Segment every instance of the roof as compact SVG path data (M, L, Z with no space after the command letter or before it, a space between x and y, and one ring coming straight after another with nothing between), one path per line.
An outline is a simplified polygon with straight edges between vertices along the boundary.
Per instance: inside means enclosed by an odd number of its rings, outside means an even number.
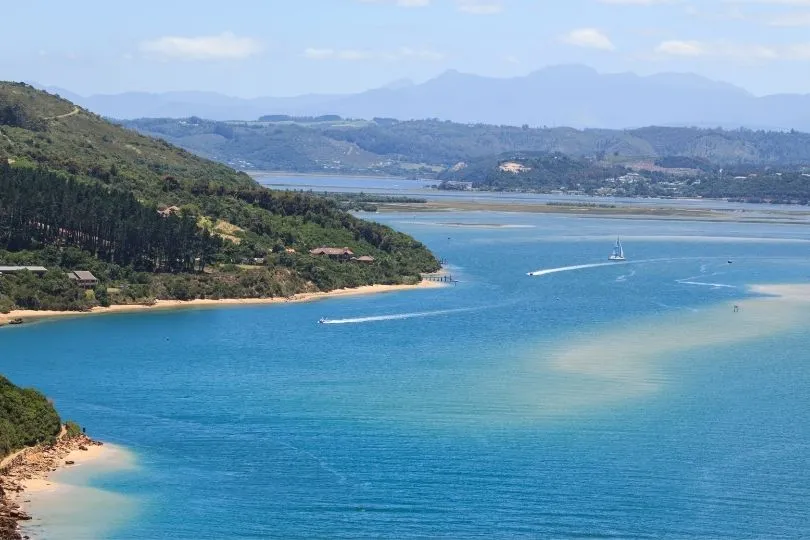
M364 256L361 256L356 258L357 261L366 262L374 262L375 258L367 255Z
M13 272L28 271L37 273L42 272L42 273L47 272L46 268L42 266L0 266L0 273L7 272Z
M353 255L353 252L347 247L342 248L322 247L313 249L309 252L314 255Z
M91 272L87 271L83 271L79 270L80 271L75 271L68 274L70 276L71 274L75 276L77 280L86 281L92 281L97 279Z

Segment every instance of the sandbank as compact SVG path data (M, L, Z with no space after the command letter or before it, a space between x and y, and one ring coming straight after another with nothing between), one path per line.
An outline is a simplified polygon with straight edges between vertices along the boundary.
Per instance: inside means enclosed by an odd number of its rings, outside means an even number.
M338 289L326 292L299 293L290 297L222 299L198 299L186 301L176 300L158 300L153 304L113 305L109 307L95 307L86 311L15 310L5 314L0 314L0 327L15 319L26 321L49 318L136 312L150 310L191 308L242 305L255 305L278 304L307 302L339 297L367 295L419 289L443 287L442 283L428 280L424 280L414 285L371 285L352 288Z

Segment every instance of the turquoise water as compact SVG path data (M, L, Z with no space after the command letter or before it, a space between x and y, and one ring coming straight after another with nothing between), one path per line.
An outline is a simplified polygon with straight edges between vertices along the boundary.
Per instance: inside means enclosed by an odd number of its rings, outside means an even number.
M92 533L108 538L415 537L798 537L810 534L810 393L808 306L749 298L745 285L759 283L803 283L810 277L810 229L801 226L608 220L521 214L461 213L418 215L381 215L376 218L417 236L448 261L457 286L295 305L203 309L79 318L0 330L2 372L18 383L42 388L67 417L75 418L97 437L126 447L136 455L137 470L88 478L93 487L129 497L138 508L133 517ZM604 262L618 233L632 264L593 267L528 278L529 271ZM45 537L69 538L66 529L44 524ZM318 326L320 316L343 323Z

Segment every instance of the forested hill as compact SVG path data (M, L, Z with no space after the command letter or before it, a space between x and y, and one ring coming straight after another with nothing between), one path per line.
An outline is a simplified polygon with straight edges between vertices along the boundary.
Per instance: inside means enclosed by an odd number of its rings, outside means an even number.
M143 119L124 122L128 127L162 138L196 153L240 168L303 172L333 172L433 177L461 162L467 162L504 153L525 152L561 153L577 158L592 158L618 164L626 164L638 161L685 157L704 160L718 166L736 165L779 166L810 164L810 134L797 132L709 129L669 127L651 127L629 130L550 128L461 124L435 120L400 121L392 119L352 120L331 116L308 118L269 115L256 122L217 122L196 118L182 119Z
M376 283L399 283L418 280L418 273L438 269L437 260L422 244L387 227L357 219L343 211L333 202L300 193L273 192L260 187L246 174L193 155L184 150L115 125L60 98L18 83L0 83L0 265L41 264L52 270L40 278L26 273L0 275L0 312L15 308L52 309L83 309L97 304L139 302L163 298L208 298L276 296ZM310 256L309 250L319 246L348 247L356 256L369 255L376 259L372 265ZM94 291L82 291L65 276L65 270L91 270L101 281Z
M19 388L0 375L0 460L5 456L13 451L27 446L31 446L41 443L53 442L60 431L60 418L45 396L36 390Z

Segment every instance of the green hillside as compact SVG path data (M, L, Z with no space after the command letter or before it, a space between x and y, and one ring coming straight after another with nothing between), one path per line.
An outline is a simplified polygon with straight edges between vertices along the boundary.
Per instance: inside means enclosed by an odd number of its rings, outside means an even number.
M438 269L437 260L422 244L387 227L361 220L341 210L336 202L305 194L267 191L248 176L170 145L112 124L64 100L18 83L0 83L0 264L40 264L52 270L43 277L17 274L0 277L0 312L16 308L49 309L83 309L97 304L140 302L164 298L267 297L377 283L404 283L418 280L419 273ZM318 246L348 247L357 255L371 255L376 261L371 265L311 256L309 250ZM102 281L94 291L82 291L65 276L64 270L89 269Z
M198 154L244 169L273 170L311 173L326 172L432 177L459 163L516 152L555 153L618 164L631 165L636 162L683 157L704 160L715 165L790 166L810 164L810 133L657 127L628 130L553 128L533 128L526 126L469 125L437 120L400 121L380 118L369 121L350 121L332 118L296 119L280 116L269 116L258 122L217 122L198 119L146 119L127 121L126 126L162 138Z
M60 430L60 419L53 407L43 395L36 390L19 388L0 375L0 459L15 450L40 443L54 441Z

